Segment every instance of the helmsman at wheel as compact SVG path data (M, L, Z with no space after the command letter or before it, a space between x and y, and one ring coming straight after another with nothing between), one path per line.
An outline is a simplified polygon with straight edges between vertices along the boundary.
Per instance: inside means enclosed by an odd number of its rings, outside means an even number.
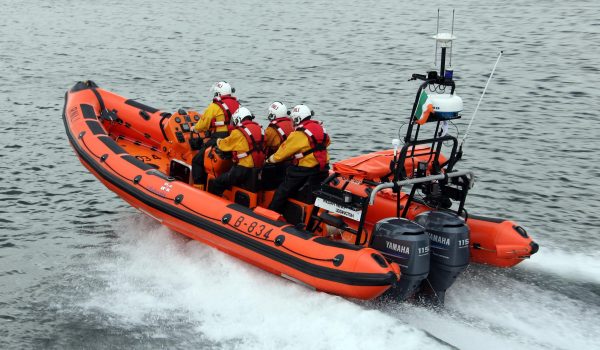
M205 109L199 121L194 127L192 131L197 132L208 132L210 139L202 145L192 161L192 175L194 182L194 186L202 188L207 176L204 172L204 154L206 149L214 145L217 138L226 138L229 134L230 120L239 107L239 103L236 98L232 95L235 91L230 84L224 81L216 82L212 89L214 92L214 97L211 104Z

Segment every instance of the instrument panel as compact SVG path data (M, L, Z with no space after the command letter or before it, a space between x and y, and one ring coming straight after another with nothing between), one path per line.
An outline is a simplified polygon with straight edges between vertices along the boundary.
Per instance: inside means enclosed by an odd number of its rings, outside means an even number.
M166 140L161 143L162 151L174 157L185 159L191 155L194 151L191 146L190 143L192 136L191 130L200 119L200 115L198 112L190 110L188 111L181 109L164 120L161 123L164 138Z
M186 143L189 139L190 135L189 134L193 127L198 122L200 118L200 114L195 111L186 111L181 109L170 117L167 123L164 128L165 134L169 141L173 142L182 143Z

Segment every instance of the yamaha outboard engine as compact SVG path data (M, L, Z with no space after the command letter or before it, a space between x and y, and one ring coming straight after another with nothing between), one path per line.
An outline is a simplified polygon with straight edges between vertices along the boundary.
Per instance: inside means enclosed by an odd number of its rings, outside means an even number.
M432 301L434 305L443 305L446 290L451 286L459 274L467 268L470 259L469 248L469 231L468 227L465 223L464 219L451 212L437 211L430 211L418 215L415 219L416 222L424 227L430 239L431 253L431 264L428 278L422 284L421 293L426 297Z
M404 300L414 294L428 274L430 266L430 259L429 250L430 248L429 239L423 227L405 218L388 218L379 221L375 226L371 246L379 251L387 258L397 263L401 268L401 278L387 293L397 300Z

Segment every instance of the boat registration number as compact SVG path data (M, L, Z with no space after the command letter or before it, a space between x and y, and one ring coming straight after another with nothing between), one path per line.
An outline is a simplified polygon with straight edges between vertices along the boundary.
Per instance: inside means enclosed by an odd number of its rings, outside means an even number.
M356 221L360 221L361 216L362 212L359 210L354 210L356 209L346 207L330 201L326 200L322 198L317 198L315 202L315 206L343 216L351 219Z
M251 220L246 220L245 216L240 216L233 222L232 226L239 230L266 240L268 240L273 230L265 225L259 222Z

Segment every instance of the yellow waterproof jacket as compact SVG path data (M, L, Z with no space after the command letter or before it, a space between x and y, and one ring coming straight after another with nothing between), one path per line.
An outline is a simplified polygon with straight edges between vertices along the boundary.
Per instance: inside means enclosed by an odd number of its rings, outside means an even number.
M290 159L294 159L294 155L310 150L311 148L310 142L307 135L302 131L293 131L288 137L280 146L276 153L275 153L269 157L269 161L273 163L278 163ZM303 167L311 168L320 165L312 153L300 159L297 165ZM327 151L327 163L329 163L329 154ZM326 146L329 146L330 142L328 138Z
M249 151L250 149L248 142L246 138L240 130L234 129L228 137L221 139L217 139L217 145L220 150L227 152L231 152L244 153ZM249 168L254 168L254 162L252 156L248 155L246 157L239 159L238 165Z
M265 143L266 147L272 150L277 150L279 147L281 143L281 137L277 131L277 130L272 127L267 127L265 131Z
M204 132L210 130L212 120L214 119L217 121L225 121L225 117L222 110L220 106L213 102L205 109L200 118L200 119L194 127L195 131L200 132ZM217 126L215 132L228 132L228 128L227 124L222 126Z

